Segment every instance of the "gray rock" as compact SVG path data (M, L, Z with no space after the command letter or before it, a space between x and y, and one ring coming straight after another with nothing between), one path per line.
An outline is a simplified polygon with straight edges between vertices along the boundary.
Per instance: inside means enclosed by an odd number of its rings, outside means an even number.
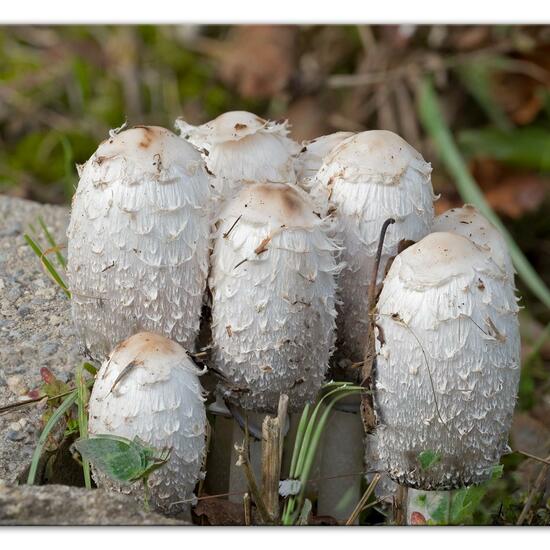
M26 391L37 387L41 384L40 367L47 367L57 376L63 379L72 378L76 368L84 359L79 354L79 340L72 326L69 301L63 293L43 270L38 259L23 239L23 233L29 231L30 222L39 232L38 217L42 216L52 234L59 244L65 244L69 212L68 208L41 204L0 195L0 406L24 399ZM13 483L29 463L29 442L34 446L40 425L38 408L33 405L0 416L0 478ZM9 426L24 418L30 431L26 434ZM37 238L45 250L49 246L40 232Z
M89 490L82 488L60 485L30 486L26 485L14 486L0 483L0 525L188 525L184 521L168 518L155 513L145 511L139 503L127 495L109 493L98 489Z

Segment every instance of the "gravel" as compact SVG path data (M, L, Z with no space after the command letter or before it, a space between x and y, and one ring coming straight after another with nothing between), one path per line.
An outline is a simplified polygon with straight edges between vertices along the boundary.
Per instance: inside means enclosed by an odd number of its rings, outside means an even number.
M75 368L83 359L79 351L79 343L71 322L69 300L42 269L38 259L24 241L23 233L28 232L30 223L39 230L37 220L40 215L60 245L65 243L69 212L68 208L46 205L0 195L0 406L27 398L26 392L41 385L40 368L47 367L62 380L71 379ZM0 416L0 480L13 483L29 463L39 431L39 410L35 405ZM40 234L41 243L44 249L49 246Z

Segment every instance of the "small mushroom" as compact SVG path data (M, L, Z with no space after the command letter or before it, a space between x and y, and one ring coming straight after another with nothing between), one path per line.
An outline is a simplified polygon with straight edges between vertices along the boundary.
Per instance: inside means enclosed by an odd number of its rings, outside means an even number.
M207 167L213 175L213 184L217 195L223 199L228 199L235 195L243 184L261 182L295 183L294 157L299 151L299 145L288 137L289 130L287 121L279 122L267 121L251 113L243 111L231 111L223 114L211 121L200 126L192 126L179 117L175 124L182 137L203 151Z
M396 223L389 228L384 244L379 272L379 282L383 279L385 266L390 259L397 254L401 241L417 241L429 232L433 221L433 193L430 176L431 167L414 148L397 135L389 131L375 130L360 133L348 138L329 153L319 171L311 191L316 198L316 204L325 203L324 214L332 211L335 219L337 236L343 241L342 259L346 265L339 278L339 294L341 305L338 310L339 351L342 356L354 362L362 361L365 347L369 306L367 297L381 229L385 219L394 218Z
M334 255L337 247L327 235L325 224L312 212L312 205L293 189L283 184L259 184L243 188L237 197L227 203L221 214L219 232L215 239L210 282L212 293L212 334L216 366L226 378L220 389L227 399L234 404L256 412L276 412L280 393L288 394L290 402L289 412L298 411L306 403L313 401L323 382L334 343L335 315L335 279L338 269Z
M520 372L520 343L517 305L513 285L493 259L464 236L438 231L429 235L397 256L388 273L377 305L377 324L383 337L377 343L377 361L375 373L375 409L379 422L377 430L377 452L380 462L393 480L402 485L428 491L447 490L484 482L507 449L507 439L517 395ZM429 468L422 467L419 456L427 451L439 460Z
M132 336L117 346L98 372L89 403L89 435L116 435L132 440L136 437L155 448L171 448L169 461L150 475L148 482L152 504L155 509L168 514L189 511L195 485L201 476L201 468L206 453L205 442L207 422L202 388L198 377L201 373L180 345L158 334L143 332ZM141 485L120 485L95 469L93 475L99 486L121 492L129 493L140 499L143 494Z
M469 239L475 244L490 255L495 262L507 275L510 281L514 281L514 269L506 242L504 238L497 228L486 218L482 215L476 207L470 204L466 204L461 208L454 208L446 211L435 218L432 230L434 232L452 232L463 236Z
M191 146L166 129L152 126L139 126L110 136L103 142L82 169L79 185L73 200L70 224L68 230L68 273L72 299L73 318L86 347L94 358L103 360L116 343L141 330L149 330L164 334L192 351L199 328L202 299L206 284L208 269L210 220L208 210L211 192L201 155Z

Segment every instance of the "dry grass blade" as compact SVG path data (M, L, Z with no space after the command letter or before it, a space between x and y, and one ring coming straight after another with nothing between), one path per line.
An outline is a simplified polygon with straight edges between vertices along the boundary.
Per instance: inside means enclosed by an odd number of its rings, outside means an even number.
M376 474L373 478L362 497L352 512L345 524L347 526L353 525L361 512L365 507L376 486L381 478L380 474Z

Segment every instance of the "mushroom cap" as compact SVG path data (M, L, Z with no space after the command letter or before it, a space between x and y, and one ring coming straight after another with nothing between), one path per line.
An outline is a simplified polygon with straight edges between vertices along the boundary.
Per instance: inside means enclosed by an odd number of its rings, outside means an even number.
M302 142L302 149L297 157L296 163L297 165L296 171L299 185L308 191L313 184L313 180L323 163L324 158L337 146L355 134L352 132L339 131L328 135L321 136L311 140Z
M517 314L518 310L513 287L491 258L465 237L452 233L439 232L430 234L398 255L389 270L378 302L377 323L377 360L375 374L375 408L380 424L376 431L377 453L391 478L398 483L424 490L450 489L485 481L507 448L507 439L518 389L520 343ZM428 470L421 469L418 457L423 450L438 453L442 459Z
M514 278L514 270L508 247L504 238L498 229L486 218L482 215L476 207L470 204L466 204L461 208L454 208L446 211L435 218L432 231L446 231L458 234L468 238L475 244L491 256L498 266L507 274L512 282Z
M275 122L267 121L251 113L240 111L235 111L222 114L214 120L203 125L194 127L179 119L175 123L180 130L183 137L206 152L204 158L210 172L214 175L213 184L218 195L224 200L235 195L243 184L268 182L295 183L294 157L299 152L299 145L287 136L288 132L288 122Z
M149 484L153 507L165 513L175 513L189 508L188 504L172 505L177 502L192 498L194 488L201 475L201 468L205 455L205 438L207 423L203 393L198 377L201 373L181 346L158 334L143 332L132 336L117 346L98 372L89 403L89 435L115 435L131 439L138 437L146 443L158 449L168 447L172 449L169 462L150 475ZM102 486L141 498L144 489L139 485L126 486L118 484L99 471L94 471L94 479Z
M203 161L194 148L167 130L156 127L137 127L114 135L103 143L83 167L78 188L74 196L68 233L68 274L72 297L73 318L80 331L86 346L95 358L103 360L116 343L142 329L163 333L192 350L199 328L201 307L208 269L210 218L210 188Z
M230 141L238 141L248 136L258 133L276 133L285 136L289 133L288 125L287 121L280 122L270 121L264 119L252 113L244 111L232 111L221 114L211 121L199 126L194 126L187 123L180 117L176 120L175 124L181 135L186 139L198 147L203 147L209 150L212 145Z
M212 291L212 337L216 366L227 379L220 387L221 393L232 402L246 409L258 412L276 412L280 393L289 394L289 410L295 411L314 399L323 382L334 343L335 313L335 276L339 270L334 256L337 246L327 235L325 224L312 212L312 206L294 190L284 184L259 184L243 188L223 209L211 259L210 287Z
M431 168L417 151L396 134L386 131L374 130L359 133L345 140L327 155L311 190L316 205L325 203L324 213L332 212L336 235L343 243L342 260L346 263L339 280L339 297L342 303L338 311L339 354L351 361L362 361L364 352L369 309L368 294L381 228L388 218L393 218L397 222L388 228L384 243L378 279L381 283L388 260L397 254L401 241L417 241L429 233L433 220L433 202L434 196L430 178Z

